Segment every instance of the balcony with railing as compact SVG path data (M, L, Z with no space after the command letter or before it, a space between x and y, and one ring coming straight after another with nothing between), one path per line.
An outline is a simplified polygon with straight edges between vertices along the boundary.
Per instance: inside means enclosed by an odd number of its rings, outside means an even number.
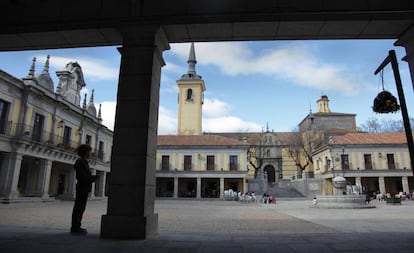
M64 138L63 136L57 135L50 132L39 130L29 125L17 123L9 123L5 130L2 134L9 137L38 144L61 149L63 150L72 151L79 145L79 143L68 138Z

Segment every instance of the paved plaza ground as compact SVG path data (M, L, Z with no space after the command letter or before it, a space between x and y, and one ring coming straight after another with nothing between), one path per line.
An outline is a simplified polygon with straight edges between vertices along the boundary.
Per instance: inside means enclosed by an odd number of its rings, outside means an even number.
M104 240L99 238L100 222L101 215L106 213L106 201L89 201L82 225L89 230L88 236L73 236L69 234L70 219L73 202L61 201L46 203L31 203L5 204L0 205L0 252L152 252L241 252L381 252L414 252L414 201L403 202L401 206L388 205L374 201L376 208L364 209L326 209L310 208L311 200L304 199L288 200L280 199L276 205L214 200L156 200L155 209L159 216L159 235L143 241L131 240Z

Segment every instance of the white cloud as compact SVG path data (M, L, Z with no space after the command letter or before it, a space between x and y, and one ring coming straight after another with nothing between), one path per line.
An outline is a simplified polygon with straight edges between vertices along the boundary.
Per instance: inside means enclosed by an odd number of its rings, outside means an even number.
M171 111L166 108L160 105L159 110L158 130L158 134L171 134L176 133L177 125L177 118Z
M102 115L101 115L103 120L102 123L107 127L112 130L114 129L115 118L116 110L116 102L114 101L104 101L100 103L102 105L101 109Z
M85 78L91 78L101 80L117 80L119 75L119 71L118 67L114 67L108 62L106 62L99 58L95 58L80 56L74 56L71 58L67 57L55 56L52 55L50 58L50 66L58 70L63 69L67 63L71 62L78 62L82 69L83 75L84 73ZM46 60L46 56L42 55L37 56L38 61L44 62Z
M211 99L205 98L204 101L203 110L203 114L208 117L219 117L227 115L228 111L229 113L230 106L225 102L215 98Z
M292 82L300 86L311 87L318 90L329 91L335 91L350 95L357 93L360 89L358 85L357 77L348 73L345 67L337 64L321 62L312 48L301 44L294 44L261 51L257 54L244 43L240 43L236 42L228 43L219 42L215 43L196 43L196 57L199 64L209 65L214 65L220 68L223 73L231 76L244 75L252 75L256 74L270 76L277 76ZM183 59L188 58L189 44L173 44L171 51Z
M249 131L247 132L261 131L262 127L258 124L251 122L244 121L239 118L231 116L223 116L225 117L207 118L203 119L203 131L206 132L242 132Z
M251 122L243 121L242 119L232 116L219 116L221 117L203 118L203 132L226 132L249 131L261 131L262 126L258 124ZM177 127L177 119L175 114L170 110L160 105L159 110L158 134L164 135L169 134L175 134ZM107 127L112 130L114 129L115 116L116 110L116 101L104 101L100 103L102 106L101 110L102 114L103 124ZM219 101L214 99L213 101Z

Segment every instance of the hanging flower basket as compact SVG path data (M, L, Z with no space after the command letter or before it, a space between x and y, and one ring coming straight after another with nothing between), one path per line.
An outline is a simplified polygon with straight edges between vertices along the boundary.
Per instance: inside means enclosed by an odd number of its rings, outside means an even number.
M380 92L374 100L372 108L374 112L379 113L393 113L397 112L400 108L400 106L398 103L397 99L390 92L383 90L385 91Z

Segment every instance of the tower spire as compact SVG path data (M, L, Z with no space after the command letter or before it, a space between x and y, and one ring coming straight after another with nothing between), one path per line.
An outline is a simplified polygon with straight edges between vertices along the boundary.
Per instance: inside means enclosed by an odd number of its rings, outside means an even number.
M82 108L85 109L86 109L86 103L87 95L85 92L84 97L83 104Z
M44 73L48 73L49 71L49 63L50 55L47 55L46 61L44 67L43 71Z
M195 66L197 62L196 58L195 51L194 43L192 41L191 45L188 60L187 59L188 66L188 70L186 74L182 75L182 78L180 78L184 80L193 79L201 79L201 76L197 75L195 68Z
M26 77L30 78L33 78L35 74L35 67L36 57L33 57L31 66L29 70L28 76Z
M98 120L101 121L102 121L101 108L102 104L99 104L98 116Z
M92 89L92 93L90 99L89 104L93 104L94 102L94 89Z
M188 62L187 60L188 66L188 74L191 74L196 75L196 73L195 66L197 62L196 59L194 46L194 42L192 42L191 45L189 55Z

